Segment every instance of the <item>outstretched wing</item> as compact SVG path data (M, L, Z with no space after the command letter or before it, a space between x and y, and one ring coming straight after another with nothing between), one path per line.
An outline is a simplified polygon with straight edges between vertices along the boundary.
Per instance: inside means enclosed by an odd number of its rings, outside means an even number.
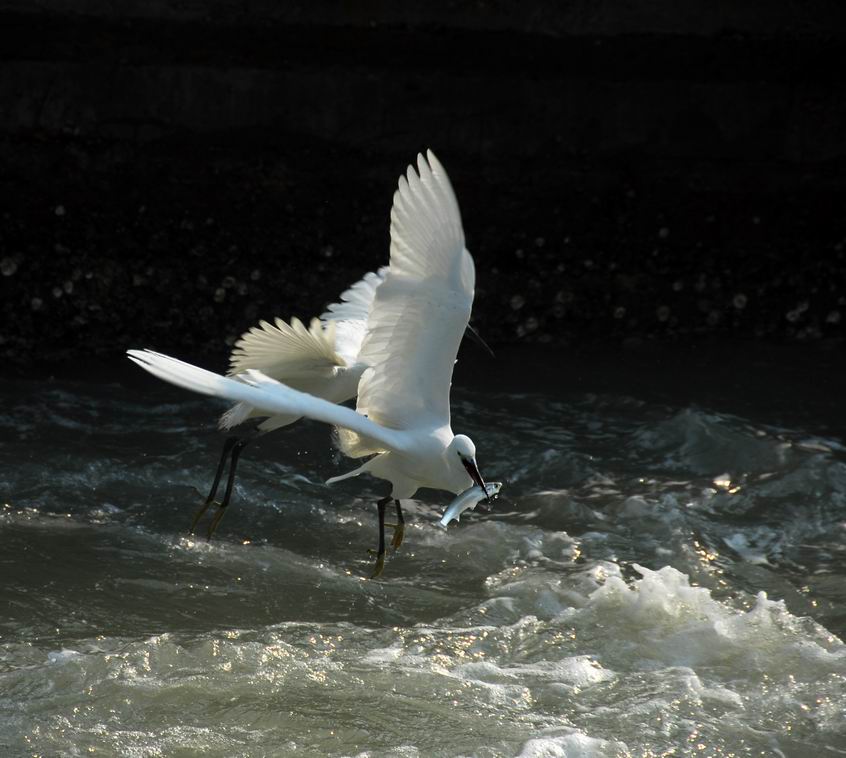
M347 365L335 349L335 325L331 323L324 325L319 319L313 318L308 328L297 318L292 318L290 325L277 317L274 324L264 321L241 336L231 353L229 374L234 375L250 369L258 370L274 379L289 381L293 379L304 379L330 376L337 367Z
M380 425L395 429L408 429L423 423L448 424L450 419L449 394L453 369L459 346L471 313L475 280L473 260L466 248L458 204L446 173L430 150L426 159L418 155L417 172L410 166L405 177L400 178L391 213L390 266L384 281L376 291L358 361L369 366L359 384L357 411Z
M171 357L148 350L129 350L127 354L131 360L156 377L181 387L200 393L246 403L270 416L277 415L293 415L306 417L350 430L371 440L387 449L402 451L409 448L408 436L402 432L384 428L351 409L293 389L270 378L260 372L250 369L234 378L222 376Z
M331 304L321 318L312 320L307 328L299 319L292 318L289 324L277 318L273 324L263 321L240 337L231 352L229 375L237 375L253 368L272 378L313 394L324 396L331 395L332 399L340 402L355 396L355 383L342 376L346 370L355 366L374 294L384 277L385 267L377 273L369 273L341 295L341 303ZM239 402L222 415L219 424L222 429L229 429L259 415L253 407ZM260 429L267 430L294 423L299 417L287 415L274 417L261 425Z
M325 325L334 324L335 339L334 344L335 350L346 362L349 366L357 362L362 342L366 332L368 318L377 289L383 282L388 270L388 266L380 268L377 272L370 272L341 294L339 303L330 304L320 318Z

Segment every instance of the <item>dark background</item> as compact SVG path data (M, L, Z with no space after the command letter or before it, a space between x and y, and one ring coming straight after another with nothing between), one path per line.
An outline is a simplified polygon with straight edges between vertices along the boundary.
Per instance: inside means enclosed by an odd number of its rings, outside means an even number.
M564 2L271 2L179 0L0 0L0 354L6 365L116 357L126 348L147 346L222 363L234 338L260 318L316 315L352 281L387 261L389 208L397 176L421 149L432 147L450 172L463 212L467 241L479 269L474 322L490 343L621 344L724 339L840 343L846 321L846 4L837 2L671 0Z

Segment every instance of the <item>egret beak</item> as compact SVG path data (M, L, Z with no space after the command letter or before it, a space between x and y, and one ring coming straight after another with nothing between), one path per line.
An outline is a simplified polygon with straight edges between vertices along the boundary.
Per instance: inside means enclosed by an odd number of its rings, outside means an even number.
M466 460L462 458L462 463L473 481L476 485L480 486L485 494L487 503L490 504L491 500L490 496L487 491L485 483L480 473L477 465L475 459Z

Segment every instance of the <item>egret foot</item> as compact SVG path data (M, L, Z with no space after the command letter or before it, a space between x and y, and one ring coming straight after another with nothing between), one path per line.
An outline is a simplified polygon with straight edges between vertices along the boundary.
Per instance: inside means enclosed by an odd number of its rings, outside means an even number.
M218 507L212 518L208 528L206 536L208 540L211 540L225 512L226 503L218 501L211 501L203 504L193 519L190 529L190 533L194 535L197 525L211 505Z
M193 519L189 530L192 535L195 532L197 525L212 504L220 506L218 501L210 500L206 500L196 513Z
M405 523L400 501L399 499L395 499L396 514L397 518L397 523L391 525L394 531L393 538L391 543L394 550L396 551L402 543L404 535Z
M218 505L218 509L215 513L212 519L207 532L207 540L211 540L216 529L222 518L225 513L225 504L215 503Z
M399 548L402 543L404 535L404 523L392 524L387 523L386 526L393 529L393 537L391 541L391 548L395 551Z
M376 562L374 567L374 571L371 575L371 579L377 578L382 572L384 568L385 558L385 552L379 553L376 549L368 548L367 551L369 555L376 556Z
M376 561L373 572L370 577L370 579L375 579L379 577L382 573L384 569L385 557L385 553L378 553Z

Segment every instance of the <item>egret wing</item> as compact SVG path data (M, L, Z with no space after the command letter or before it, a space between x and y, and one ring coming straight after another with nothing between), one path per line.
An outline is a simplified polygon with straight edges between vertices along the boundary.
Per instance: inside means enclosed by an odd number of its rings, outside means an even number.
M335 333L335 351L342 356L349 366L357 361L363 339L366 333L367 321L377 289L383 282L388 270L388 266L380 268L377 272L370 272L340 295L340 302L330 304L320 318L324 324L334 323Z
M255 368L268 376L280 380L306 379L310 377L328 377L338 368L346 365L345 359L335 350L335 337L336 325L332 323L324 324L316 318L312 320L308 328L297 318L292 318L289 324L278 318L273 325L264 320L244 334L236 343L230 357L230 376Z
M409 445L406 434L400 431L385 429L352 409L332 403L289 387L251 368L235 378L222 376L171 357L148 350L129 350L128 355L131 360L158 378L184 388L200 393L246 403L270 416L277 415L293 415L306 417L350 430L386 448L400 451L408 449Z
M475 280L473 260L466 248L458 204L446 173L430 150L426 159L418 155L417 171L410 165L406 177L400 178L391 213L390 266L384 281L376 290L359 361L369 366L359 384L357 411L379 424L396 429L411 429L425 420L438 424L449 424L449 393L453 369L459 346L471 313Z
M341 295L341 302L330 305L320 319L312 319L308 328L296 318L292 318L289 324L277 318L273 324L264 321L241 336L230 355L229 375L235 375L253 368L272 378L305 391L325 396L321 389L339 389L351 384L337 381L340 374L355 364L365 330L367 317L376 288L383 280L385 268L376 273L370 272ZM219 424L221 428L227 430L257 416L256 410L247 404L238 403L222 415ZM286 415L274 417L259 427L265 431L295 422L297 416ZM349 397L354 397L354 390L349 392ZM336 392L333 400L340 400Z

